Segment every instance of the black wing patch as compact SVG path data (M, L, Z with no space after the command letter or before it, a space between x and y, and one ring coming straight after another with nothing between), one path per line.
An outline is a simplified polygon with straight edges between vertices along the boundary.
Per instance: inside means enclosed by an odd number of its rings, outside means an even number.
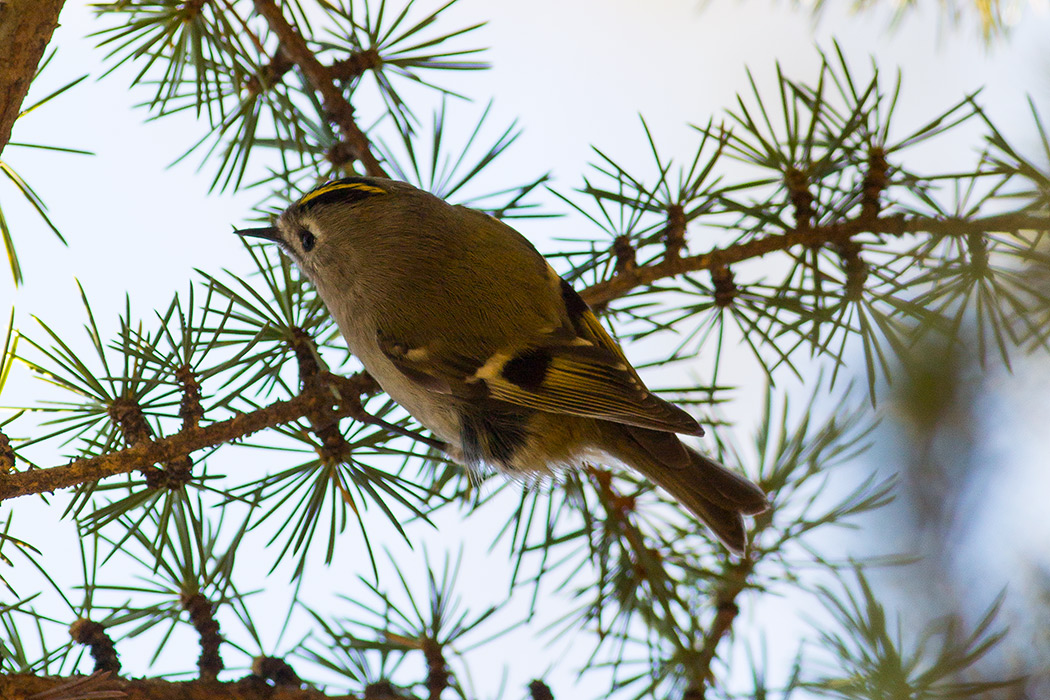
M543 348L534 348L519 353L505 363L502 370L502 374L504 378L523 389L531 391L539 390L548 376L553 360L551 353Z

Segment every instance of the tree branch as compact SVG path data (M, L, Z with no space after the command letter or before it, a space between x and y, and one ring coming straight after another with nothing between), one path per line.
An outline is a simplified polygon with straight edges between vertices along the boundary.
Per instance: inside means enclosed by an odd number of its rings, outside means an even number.
M730 632L739 610L736 600L740 594L747 586L747 580L753 572L756 561L749 557L745 557L726 566L723 574L718 577L720 583L714 595L716 611L710 626L705 635L696 665L694 678L709 680L712 676L711 665L716 655L717 648L722 639ZM699 688L690 688L686 694L686 698L702 700L706 697L706 685Z
M384 424L363 411L357 398L377 390L374 381L367 375L359 374L348 379L328 374L328 381L306 388L292 399L276 402L263 408L203 427L197 426L188 427L171 436L139 442L123 450L76 460L66 465L9 474L0 474L0 501L29 494L49 492L143 469L151 465L188 457L194 451L239 439L264 429L288 423L325 410L336 404L336 390L339 397L338 405L330 411L333 417L353 417L364 422Z
M345 140L357 159L361 161L370 177L387 177L386 173L372 152L370 140L358 126L354 117L354 109L335 84L333 71L320 63L300 33L289 23L273 0L255 0L256 11L267 21L272 31L278 36L282 50L300 69L312 87L321 96L323 105L329 116L339 127Z
M68 678L22 674L0 675L0 698L23 698L27 700L45 700L65 698L123 698L127 700L250 700L255 697L261 700L357 700L357 695L328 695L314 688L273 687L254 676L231 682L193 680L181 682L150 678L128 679L99 674L93 676ZM376 696L374 700L404 700L396 695Z
M869 220L857 219L823 226L803 227L765 236L686 258L665 257L661 262L639 267L626 266L610 279L591 286L579 293L593 307L600 307L640 286L651 284L658 280L690 272L716 269L801 245L815 247L830 244L845 244L854 236L864 233L901 237L912 234L927 233L937 236L964 236L975 233L1002 232L1014 233L1025 230L1050 230L1050 217L1013 213L972 220L956 219L932 219L928 217L906 217L900 214Z
M65 0L4 0L0 5L0 154L9 141L12 128L44 52L58 23L58 18Z
M427 674L425 685L427 687L429 700L440 700L443 692L449 685L450 674L447 667L442 646L435 639L424 638L421 647L427 664Z

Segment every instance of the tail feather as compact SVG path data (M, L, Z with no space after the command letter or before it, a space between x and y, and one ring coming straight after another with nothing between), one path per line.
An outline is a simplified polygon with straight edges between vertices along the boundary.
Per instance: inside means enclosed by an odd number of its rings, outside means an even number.
M694 478L703 483L705 497L723 507L735 509L746 515L753 515L766 511L769 506L765 493L754 483L737 473L693 450L686 448L692 458L692 469L699 472Z
M747 537L743 515L738 511L722 508L701 498L697 498L692 502L688 503L676 496L679 500L711 530L724 545L736 554L742 554L747 544Z
M669 449L666 438L671 434L632 428L629 438L617 440L621 454L615 455L665 490L709 527L728 548L737 553L742 553L747 542L743 516L761 513L769 507L765 493L754 483L714 461L683 445L675 438L679 449ZM689 455L688 464L681 464L679 448ZM666 453L674 458L666 460L661 458L661 453Z

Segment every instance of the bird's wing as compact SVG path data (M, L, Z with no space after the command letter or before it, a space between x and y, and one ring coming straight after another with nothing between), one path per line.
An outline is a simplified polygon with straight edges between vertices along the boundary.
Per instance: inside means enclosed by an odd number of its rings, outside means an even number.
M393 364L408 378L430 390L450 394L474 401L495 400L541 411L587 417L669 433L703 435L703 429L687 412L651 394L618 346L583 301L566 282L560 282L569 326L553 330L523 347L500 350L484 360L451 357L424 347L408 348L389 338L379 338L380 347Z
M588 417L661 431L697 434L702 430L691 416L671 404L656 397L646 388L630 365L604 348L580 339L570 344L550 342L512 354L497 354L475 373L475 379L483 381L491 398L537 410Z

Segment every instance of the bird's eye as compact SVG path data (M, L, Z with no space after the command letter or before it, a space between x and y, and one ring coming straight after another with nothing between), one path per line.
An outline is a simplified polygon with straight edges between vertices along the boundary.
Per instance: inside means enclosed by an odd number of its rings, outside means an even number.
M299 232L301 246L304 251L308 252L313 249L316 241L314 234L307 230L304 229Z

